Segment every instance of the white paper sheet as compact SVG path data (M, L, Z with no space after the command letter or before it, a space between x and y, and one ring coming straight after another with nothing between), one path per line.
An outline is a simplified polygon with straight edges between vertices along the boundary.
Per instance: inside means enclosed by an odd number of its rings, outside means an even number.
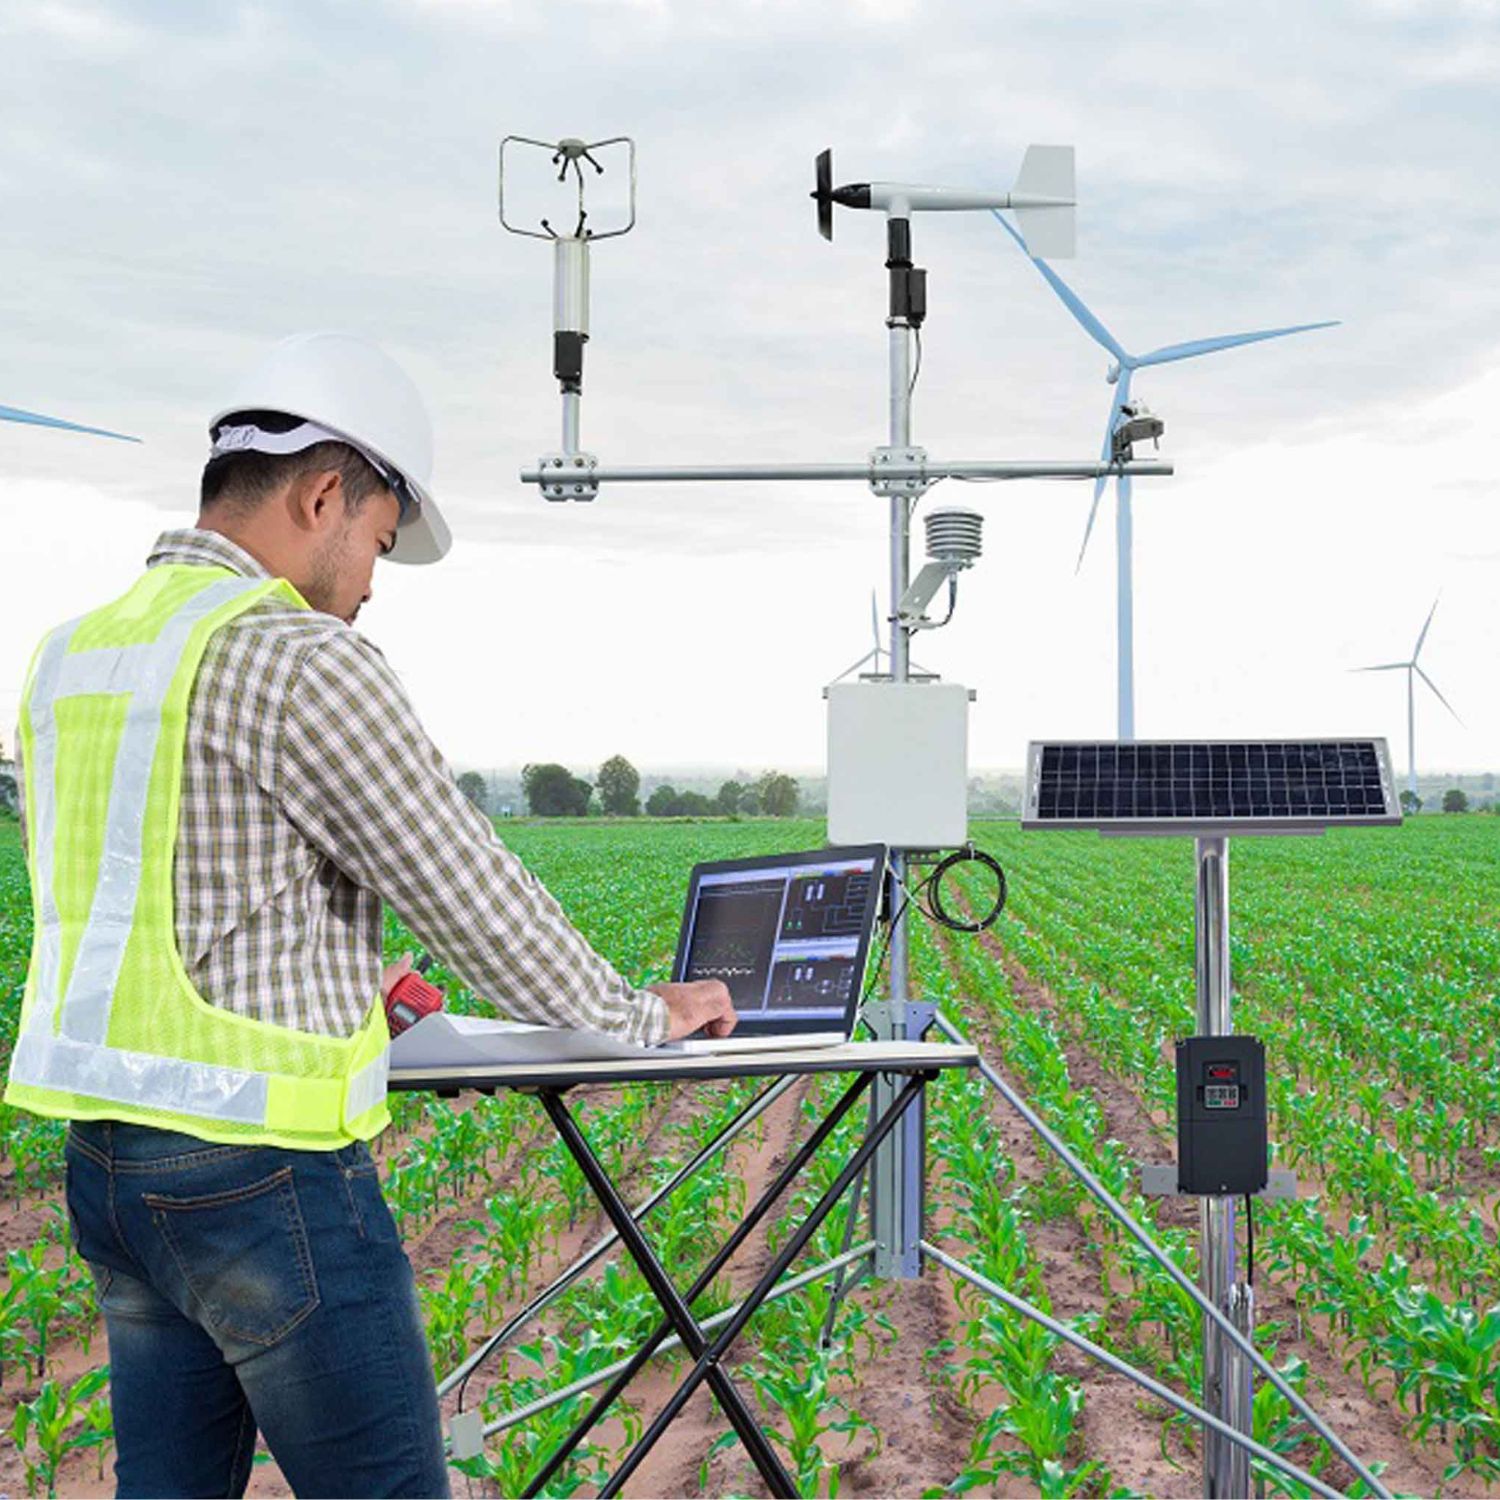
M389 1065L394 1069L462 1066L466 1064L527 1064L641 1058L678 1050L674 1047L641 1047L597 1032L551 1028L523 1023L472 1017L438 1011L428 1014L392 1041Z

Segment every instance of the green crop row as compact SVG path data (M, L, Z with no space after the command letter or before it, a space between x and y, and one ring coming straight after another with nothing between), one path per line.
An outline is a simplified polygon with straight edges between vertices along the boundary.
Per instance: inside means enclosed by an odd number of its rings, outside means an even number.
M1500 1081L1495 1006L1500 984L1500 901L1493 878L1500 831L1481 821L1433 822L1392 830L1349 832L1319 840L1233 843L1231 878L1236 1025L1267 1040L1273 1139L1281 1159L1297 1168L1317 1196L1293 1205L1267 1201L1256 1208L1263 1267L1285 1276L1302 1310L1323 1315L1369 1388L1409 1408L1414 1439L1434 1431L1454 1444L1450 1472L1493 1476L1498 1458L1492 1355L1456 1373L1449 1354L1458 1330L1500 1322L1500 1268L1495 1219L1468 1190L1493 1178ZM996 930L1010 959L1046 986L1079 1039L1148 1103L1171 1114L1175 1092L1170 1041L1193 1030L1191 846L1184 841L1103 841L1091 835L1025 836L994 826L983 840L1010 868L1017 896Z

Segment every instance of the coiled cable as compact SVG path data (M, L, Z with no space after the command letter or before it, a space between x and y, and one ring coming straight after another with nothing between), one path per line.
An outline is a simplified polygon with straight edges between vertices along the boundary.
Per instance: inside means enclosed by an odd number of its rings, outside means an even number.
M917 889L918 896L925 892L924 912L936 924L957 932L976 934L990 927L1004 909L1008 892L1006 877L998 861L988 853L978 849L970 842L943 858ZM970 918L954 916L943 899L943 879L957 867L968 862L976 862L991 872L995 878L996 888L991 906L982 916Z

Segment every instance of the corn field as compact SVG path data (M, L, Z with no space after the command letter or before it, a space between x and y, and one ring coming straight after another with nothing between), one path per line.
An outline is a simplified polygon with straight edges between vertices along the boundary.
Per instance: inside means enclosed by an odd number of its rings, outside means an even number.
M1232 842L1231 875L1236 1025L1267 1043L1273 1159L1297 1172L1301 1197L1255 1205L1257 1337L1264 1351L1396 1493L1500 1493L1500 818L1467 816L1301 839ZM859 1282L832 1309L827 1281L766 1305L732 1355L736 1373L803 1494L1195 1495L1200 1482L1196 1431L1033 1325L930 1269L918 1283ZM1194 1030L1191 841L1118 840L975 823L973 837L1007 868L1011 902L993 929L975 938L913 922L913 987L942 1008L1193 1275L1197 1214L1185 1201L1142 1198L1134 1167L1173 1156L1173 1039ZM418 1273L434 1373L439 1379L603 1231L599 1211L533 1098L397 1094L377 1153L386 1196ZM976 1076L955 1070L929 1090L928 1236L981 1271L1179 1390L1196 1395L1202 1379L1198 1313ZM107 1342L62 1209L62 1127L1 1107L0 1227L6 1274L0 1296L0 1493L111 1493ZM667 977L688 869L695 861L818 846L821 823L507 823L504 836L620 971L643 983ZM656 1328L657 1306L626 1257L616 1253L468 1380L463 1400L492 1421L627 1358ZM646 1221L653 1244L684 1287L839 1090L838 1079L807 1077ZM645 1196L722 1127L761 1087L760 1083L635 1084L573 1097L593 1146L633 1200ZM713 1402L701 1391L631 1483L633 1494L758 1494L760 1484ZM455 1493L514 1494L589 1405L583 1392L505 1430L455 1473ZM657 1356L548 1492L592 1494L683 1372L681 1352ZM30 939L30 900L15 822L0 819L0 1059L14 1039ZM1347 1494L1359 1488L1274 1389L1256 1386L1255 1437ZM835 1173L864 1125L856 1110L770 1222L772 1251ZM729 1306L770 1259L755 1238L694 1304L700 1319ZM819 1231L800 1265L838 1255L846 1227L842 1208ZM454 1010L491 1014L434 966ZM251 1493L287 1493L265 1454ZM1299 1492L1272 1469L1256 1470L1267 1495ZM388 956L415 946L390 915Z

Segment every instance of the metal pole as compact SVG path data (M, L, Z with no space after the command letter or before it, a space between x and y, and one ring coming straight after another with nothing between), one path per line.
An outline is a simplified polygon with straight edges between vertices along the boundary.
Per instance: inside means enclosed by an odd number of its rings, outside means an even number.
M1015 1311L1035 1322L1196 1421L1247 1458L1250 1452L1330 1500L1340 1500L1338 1492L1220 1419L1210 1411L1202 1409L1086 1338L924 1240L921 1252Z
M1117 481L1117 676L1118 738L1124 742L1134 741L1133 568L1133 522L1131 484L1128 477L1122 475Z
M1408 786L1413 798L1417 797L1417 778L1415 758L1414 701L1414 690L1415 672L1413 666L1408 666L1408 729L1409 763Z
M1063 461L940 460L930 456L921 460L876 465L869 460L840 463L812 463L653 465L648 466L597 464L588 469L589 478L601 483L843 481L870 484L878 480L908 479L930 484L944 478L1009 480L1036 479L1094 479L1125 474L1136 476L1169 476L1175 471L1170 463L1134 461L1123 465L1095 460ZM542 484L557 478L544 465L522 468L518 474L523 483Z
M875 1157L870 1172L870 1221L876 1242L874 1274L880 1278L913 1279L921 1274L920 1250L925 1099L918 1100ZM903 904L909 859L905 850L892 849L889 856L892 885L892 899L887 1004L866 1011L877 1040L907 1039L910 1006L908 926ZM910 583L909 536L912 497L894 494L889 500L890 657L892 682L903 683L910 679L910 632L897 617L896 605ZM888 320L889 382L889 445L896 450L911 446L911 328L904 319ZM896 1082L882 1075L875 1084L871 1103L872 1119L887 1110L896 1096Z
M578 454L583 356L589 329L589 241L581 236L558 237L554 242L554 373L560 382L562 395L562 452L567 455Z
M1059 1158L1101 1206L1158 1265L1209 1321L1222 1321L1227 1337L1265 1378L1350 1467L1379 1500L1392 1500L1390 1493L1307 1402L1166 1253L1137 1220L1059 1136L982 1056L977 1063L978 1071ZM935 1018L936 1027L953 1041L967 1044L968 1038L940 1011Z
M1228 842L1224 836L1196 838L1196 977L1198 1034L1217 1037L1233 1034L1229 931ZM1205 1297L1229 1316L1248 1338L1252 1311L1250 1287L1239 1282L1236 1269L1236 1200L1231 1196L1208 1196L1200 1200L1201 1246L1200 1281ZM1250 1416L1250 1371L1240 1351L1229 1345L1220 1326L1206 1320L1203 1329L1203 1404L1240 1431L1239 1422ZM1242 1448L1226 1443L1218 1432L1204 1432L1203 1467L1204 1494L1210 1500L1249 1495L1249 1464Z

